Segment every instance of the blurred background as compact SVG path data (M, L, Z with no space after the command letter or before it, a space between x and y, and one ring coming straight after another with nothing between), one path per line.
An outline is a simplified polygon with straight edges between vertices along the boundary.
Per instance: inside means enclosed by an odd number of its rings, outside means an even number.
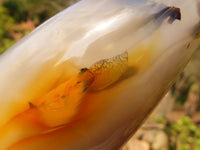
M156 109L150 116L144 124L138 131L122 149L125 150L200 150L200 80L200 50L197 50L190 62L185 69L181 74L174 85L166 95ZM39 25L52 16L62 10L68 7L74 3L78 1L78 0L31 0L0 0L0 55L17 41L30 32Z

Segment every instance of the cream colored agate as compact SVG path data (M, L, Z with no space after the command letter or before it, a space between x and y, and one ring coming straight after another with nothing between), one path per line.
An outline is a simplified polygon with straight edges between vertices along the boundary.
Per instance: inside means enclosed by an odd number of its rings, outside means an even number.
M172 84L176 77L181 71L189 60L193 53L199 46L199 20L198 0L184 0L181 2L174 1L132 0L104 0L100 1L96 0L82 0L82 1L67 9L55 16L39 27L0 56L0 132L4 132L0 137L0 149L27 150L37 149L60 150L64 149L73 150L114 150L120 148L137 129L142 122L157 104L162 96ZM26 111L30 109L30 101L36 108L40 108L40 98L61 85L63 82L73 81L83 68L89 69L94 76L94 80L83 95L74 93L73 91L82 91L80 87L72 88L72 97L71 101L76 100L80 101L70 112L76 111L70 115L70 120L67 116L55 123L56 119L56 115L44 115L46 127L33 126L22 121L15 122L13 118L18 115L24 115ZM180 8L181 20L175 18L174 22L169 23L170 17L165 15L174 7ZM170 9L156 18L157 14L167 7L164 5L169 5ZM100 75L95 74L96 71L95 66L100 69ZM173 11L168 15L173 15ZM70 82L69 86L74 85Z

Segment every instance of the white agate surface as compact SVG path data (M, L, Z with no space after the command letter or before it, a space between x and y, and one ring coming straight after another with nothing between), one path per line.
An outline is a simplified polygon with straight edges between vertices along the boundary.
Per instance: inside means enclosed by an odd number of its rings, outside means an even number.
M15 115L25 110L29 107L28 103L36 99L56 86L74 76L83 68L88 68L96 62L105 59L111 58L126 52L128 53L128 67L136 68L136 73L127 77L108 88L96 92L91 98L95 101L105 103L109 101L109 103L105 109L97 109L91 116L87 123L79 126L77 130L87 130L87 135L73 131L69 133L60 133L59 137L68 136L75 134L79 135L74 141L66 144L61 144L60 149L78 150L82 149L99 150L114 150L122 146L127 139L131 136L147 116L157 104L162 96L171 85L177 76L188 62L193 53L199 47L198 29L200 20L197 0L184 0L180 1L172 0L170 1L164 0L83 0L78 3L56 15L40 26L0 56L0 127L10 120ZM180 8L181 14L181 20L175 19L173 23L169 23L170 16L162 19L162 15L158 19L154 16L168 6ZM41 149L46 147L40 143L46 140L51 143L53 139L43 136L37 140L31 142L39 143ZM98 118L98 119L92 122L93 118ZM58 148L52 146L52 149Z

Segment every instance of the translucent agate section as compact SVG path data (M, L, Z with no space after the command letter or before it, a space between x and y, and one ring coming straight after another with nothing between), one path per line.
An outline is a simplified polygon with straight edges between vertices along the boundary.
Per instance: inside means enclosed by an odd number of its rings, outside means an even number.
M175 78L181 71L189 60L193 53L199 47L199 13L197 0L170 1L136 0L83 0L58 14L43 24L0 56L0 133L0 149L29 150L34 149L46 149L50 150L61 149L78 150L82 149L103 150L113 150L117 149L136 131L139 126L159 101L162 96L172 84Z

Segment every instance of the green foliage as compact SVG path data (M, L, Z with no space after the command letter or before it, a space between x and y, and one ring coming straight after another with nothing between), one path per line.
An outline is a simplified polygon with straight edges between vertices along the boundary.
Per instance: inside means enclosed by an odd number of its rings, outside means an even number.
M22 37L27 34L33 29L35 25L39 25L40 24L55 14L67 7L75 2L79 1L77 0L39 0L41 1L35 0L2 0L0 4L0 54L1 54L18 40ZM26 23L28 22L31 23L33 27L28 26Z
M0 7L0 17L1 15L0 22L0 54L4 52L2 51L4 51L10 46L14 43L12 39L9 30L10 32L10 28L11 28L14 21L12 18L12 17L9 16L8 11L7 9L1 6Z
M3 43L4 44L0 45L0 54L1 54L15 43L15 41L10 39L5 39L4 38Z
M187 98L187 94L189 93L185 93L183 94L178 96L176 100L176 104L181 105L182 105L186 102Z
M19 22L23 21L27 21L29 19L33 20L37 25L49 18L59 11L60 11L69 6L70 2L73 2L69 0L55 0L57 1L51 0L39 0L41 1L35 0L4 0L3 2L3 6L9 10L10 14L10 15L14 17L15 21Z
M199 130L193 121L188 117L184 117L175 122L176 123L171 123L168 121L164 119L158 119L158 123L161 123L165 125L165 131L168 135L170 143L169 148L171 150L200 150L200 134Z

